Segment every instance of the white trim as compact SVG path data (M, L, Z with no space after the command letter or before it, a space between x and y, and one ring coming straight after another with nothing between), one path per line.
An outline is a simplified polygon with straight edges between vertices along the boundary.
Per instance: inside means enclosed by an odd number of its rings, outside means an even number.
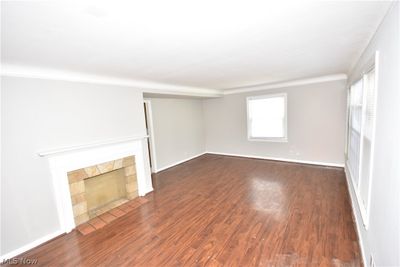
M283 143L287 143L288 141L287 137L283 138L265 138L259 137L261 138L252 137L248 137L247 139L248 141L263 142L272 142Z
M379 51L375 51L374 55L363 68L362 75L357 82L362 80L363 86L362 118L361 120L360 143L360 154L358 170L358 179L357 184L355 184L354 175L349 167L348 175L351 179L351 184L356 200L360 213L363 225L366 230L368 230L370 217L371 196L373 175L374 159L375 142L376 122L376 114L378 93L379 65ZM365 124L366 102L367 95L365 90L366 78L366 74L374 69L375 73L374 87L375 93L375 99L374 97L375 105L375 116L372 127L373 131L371 138L370 165L366 174L362 173L363 167L364 133ZM365 175L369 176L368 185L367 199L365 205L361 195L361 186L363 179L362 179ZM347 161L345 165L349 165Z
M167 169L183 163L185 162L193 159L208 153L209 152L203 152L198 154L182 160L176 162L160 168L158 169L156 169L155 173L157 173Z
M325 166L332 167L344 168L344 164L336 163L324 162L314 161L302 160L285 158L281 158L264 156L248 155L242 154L228 153L211 151L207 151L206 154L211 154L227 156L242 157L246 158L263 159L267 160L280 161L294 163Z
M41 79L76 82L105 85L110 85L128 87L133 87L141 90L147 93L156 93L176 95L185 95L203 97L220 97L225 95L256 91L295 86L334 81L343 80L347 80L347 75L342 73L315 77L306 79L301 79L283 82L268 84L263 84L240 87L223 89L196 87L161 83L143 80L138 80L91 74L55 69L18 65L6 64L2 64L0 72L1 76L26 78Z
M148 106L146 108L147 114L145 114L147 120L149 132L148 133L147 132L150 143L150 149L152 164L151 168L152 172L156 172L157 168L157 160L155 144L154 128L153 121L153 116L152 111L151 100L149 99L144 99L144 103Z
M362 98L361 115L360 142L359 161L358 170L357 193L358 193L360 192L362 176L363 160L364 146L365 124L366 110L367 106L366 105L367 93L365 89L366 85L366 79L364 73L361 79L362 85ZM358 194L358 198L362 199L361 198ZM363 218L364 221L367 218Z
M151 173L148 160L147 149L143 138L135 140L104 146L89 147L85 149L76 150L72 152L60 154L56 154L48 157L49 164L54 190L54 197L56 201L57 211L59 221L61 230L66 233L70 232L75 226L74 218L67 173L71 171L109 161L134 155L136 163L135 165L137 178L138 192L138 196L143 196L153 190L151 178Z
M250 141L254 141L275 142L288 142L287 127L288 118L287 97L287 93L279 93L277 94L260 95L254 96L250 96L246 98L247 123L247 139ZM285 111L284 118L284 136L282 137L255 137L251 136L250 128L249 109L249 101L256 99L261 99L274 98L276 97L283 97L284 99L284 107Z
M46 235L31 242L3 255L1 255L0 260L0 262L3 262L3 260L7 260L15 257L23 253L40 245L46 242L63 234L63 231L59 230L58 230L54 232Z
M143 80L139 80L122 78L77 72L55 69L18 65L6 64L2 64L0 72L2 76L26 78L42 79L64 81L97 84L102 84L127 87L133 87L149 93L165 93L181 95L186 95L210 97L217 97L222 95L222 91L218 89L187 86L162 83Z
M352 178L351 178L349 170L347 166L345 166L344 170L346 179L347 189L348 187L348 192L350 196L350 199L352 211L355 222L356 230L358 238L358 242L360 247L362 258L365 266L368 261L367 262L366 252L363 244L364 244L361 233L361 225L358 219L356 209L354 204L356 202L359 209L361 215L363 213L362 212L359 206L358 200L355 202L353 195L353 194L357 195L352 184Z
M350 184L353 188L354 194L356 197L356 201L363 223L364 228L367 229L368 227L367 220L368 222L368 217L366 211L362 202L362 199L360 193L359 188L355 186L355 182L350 168L348 168L348 164L349 165L347 161L344 168L348 169L348 174L345 175L347 175L351 178L351 182Z
M231 153L217 152L211 151L207 151L176 162L163 167L156 170L156 174L157 173L180 164L206 154L210 154L226 156L242 157L246 158L263 159L267 160L280 161L294 163L325 166L332 167L344 168L346 166L343 164L326 162L312 161L301 160L284 158L271 157L267 157L251 155L237 154Z
M373 131L371 139L371 151L369 175L370 175L369 179L368 190L368 195L366 211L367 217L367 222L366 229L368 229L370 216L371 199L372 191L373 171L374 167L375 149L375 140L376 130L377 112L378 100L379 88L378 86L380 74L379 76L379 51L376 51L375 55L375 59L374 66L373 66L375 74L374 81L375 90L374 107L375 108L374 113L375 115L372 127Z
M316 77L305 79L301 79L289 81L270 84L264 84L248 86L233 88L228 88L223 91L224 96L225 95L243 93L273 89L297 86L311 84L328 82L335 81L343 80L347 80L347 75L342 73L339 74L336 74Z
M132 141L147 138L149 137L146 135L138 135L136 136L132 136L120 138L109 139L95 142L77 145L72 146L62 147L54 149L45 150L37 152L37 155L41 157L51 156L70 152L89 148L100 147L115 144Z

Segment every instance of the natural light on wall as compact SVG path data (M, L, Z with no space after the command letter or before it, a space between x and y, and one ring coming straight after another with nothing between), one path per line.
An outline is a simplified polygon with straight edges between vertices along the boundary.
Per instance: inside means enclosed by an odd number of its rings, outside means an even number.
M279 141L283 142L287 141L287 129L286 94L280 94L276 95L269 95L249 97L247 99L247 111L248 133L248 140L273 141Z

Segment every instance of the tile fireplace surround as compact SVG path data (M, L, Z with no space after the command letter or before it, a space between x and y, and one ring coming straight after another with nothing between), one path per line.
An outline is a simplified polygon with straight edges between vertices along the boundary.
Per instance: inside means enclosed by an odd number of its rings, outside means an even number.
M71 194L76 197L78 191L74 188L82 185L79 180L86 176L103 173L107 171L114 171L118 169L124 168L125 177L128 181L135 172L136 174L137 185L128 182L126 188L128 199L137 193L138 196L143 196L152 191L151 173L149 164L146 136L131 137L69 147L37 153L41 157L48 158L50 170L53 181L54 195L59 221L59 233L68 233L78 225L88 220L86 216L79 218L75 218L74 214L74 210L82 209L80 215L85 214L85 203L78 207L75 204L84 202L78 199L71 198ZM80 173L80 177L76 177L76 173L69 178L67 174L76 171L80 171L85 169L85 173ZM72 186L69 185L78 182Z
M68 172L68 177L75 224L79 225L110 210L111 209L124 203L138 196L137 191L137 185L135 161L135 156L129 156L127 157L114 160ZM107 181L97 178L105 174L109 174L117 170L122 170L116 175L121 175L120 180L122 180L122 186L124 187L123 194L120 198L109 201L103 205L97 202L97 206L94 210L90 210L88 189L87 182L90 179L101 186L107 187ZM98 190L93 198L104 199L110 198L111 194L107 197L107 192L102 192ZM111 191L112 184L106 190ZM116 182L113 180L109 179L111 184Z

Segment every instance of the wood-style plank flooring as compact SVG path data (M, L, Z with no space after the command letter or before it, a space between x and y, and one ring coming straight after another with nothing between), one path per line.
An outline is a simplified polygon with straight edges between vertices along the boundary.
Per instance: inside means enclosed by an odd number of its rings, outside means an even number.
M155 191L146 196L149 201L100 229L85 236L76 231L66 234L28 252L20 256L37 260L39 266L358 266L362 265L356 233L354 229L344 173L342 169L233 157L210 155L204 155L195 159L154 175L153 180Z

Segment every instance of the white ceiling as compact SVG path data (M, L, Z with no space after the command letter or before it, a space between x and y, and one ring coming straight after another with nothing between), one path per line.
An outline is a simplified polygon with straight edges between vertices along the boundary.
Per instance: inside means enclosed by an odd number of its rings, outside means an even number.
M176 85L215 89L225 89L342 73L347 73L367 44L388 9L390 2L275 1L218 1L214 0L192 1L188 0L152 1L96 1L43 2L39 1L13 1L1 3L1 58L3 66L55 71L130 81L154 82L153 85Z

